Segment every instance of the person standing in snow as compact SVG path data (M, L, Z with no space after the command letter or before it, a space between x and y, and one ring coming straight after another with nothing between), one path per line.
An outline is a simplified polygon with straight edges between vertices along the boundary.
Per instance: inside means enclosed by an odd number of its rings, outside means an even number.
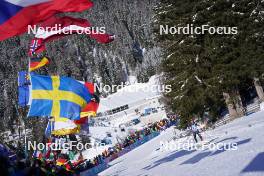
M201 140L202 142L203 140L203 139L201 135L199 130L197 122L196 124L194 120L191 125L191 130L193 134L194 139L196 143L198 142L197 138L197 134Z

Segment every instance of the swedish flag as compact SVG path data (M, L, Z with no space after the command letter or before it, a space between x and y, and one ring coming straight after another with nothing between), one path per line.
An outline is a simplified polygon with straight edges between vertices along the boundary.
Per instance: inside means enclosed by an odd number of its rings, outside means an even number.
M71 78L66 77L52 76L47 76L32 74L30 74L31 82L31 104L28 116L46 116L67 118L73 120L80 119L80 113L81 111L91 99L91 95L85 86L81 83Z

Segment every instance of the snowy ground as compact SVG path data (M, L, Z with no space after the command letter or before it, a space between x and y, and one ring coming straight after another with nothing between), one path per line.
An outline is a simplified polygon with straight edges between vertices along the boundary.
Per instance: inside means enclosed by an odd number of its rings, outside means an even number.
M91 159L100 154L106 149L113 146L117 143L122 141L123 140L128 136L130 131L143 129L146 126L147 122L155 121L158 121L166 117L166 115L164 111L159 111L158 113L152 114L142 118L144 118L143 121L140 117L141 122L139 124L130 126L128 127L124 127L126 131L121 131L121 129L115 124L121 124L136 118L135 114L134 116L127 116L121 117L111 121L111 126L103 127L98 126L89 128L90 132L92 148L89 149L83 152L84 158L87 159ZM111 140L112 144L107 145L103 146L97 146L101 144L101 140L105 139L106 138L110 140ZM111 137L107 137L107 133L111 134ZM151 121L148 121L148 119L151 119Z
M202 133L206 141L211 141L210 144L222 144L226 146L233 145L233 144L237 145L237 150L224 150L224 146L218 150L210 149L206 146L202 151L202 147L195 150L185 150L181 149L162 150L160 143L167 141L187 143L188 142L193 143L191 138L187 137L179 140L172 140L173 134L173 128L168 129L159 136L117 159L110 163L112 166L98 175L103 176L148 176L159 176L163 175L170 176L236 176L264 176L264 111L263 111L236 120L226 125L220 127L214 130Z

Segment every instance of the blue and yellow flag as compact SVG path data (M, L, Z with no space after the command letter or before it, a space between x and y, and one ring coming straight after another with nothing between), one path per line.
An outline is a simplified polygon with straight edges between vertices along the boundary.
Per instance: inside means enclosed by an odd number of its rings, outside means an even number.
M46 116L54 117L58 117L67 118L73 120L80 119L80 113L81 111L91 99L91 95L85 86L81 83L76 80L67 77L51 76L45 76L34 74L30 74L31 82L31 92L30 90L31 97L31 104L30 109L28 115L29 117L36 116L41 116L48 117Z
M67 119L67 118L56 117L52 119L51 118L51 122L53 122L53 127L54 127L51 134L59 136L67 135L71 134L75 134L80 133L81 126L77 124L72 120Z
M18 102L20 107L24 107L28 105L29 101L29 89L30 81L28 72L24 71L22 71L18 73Z

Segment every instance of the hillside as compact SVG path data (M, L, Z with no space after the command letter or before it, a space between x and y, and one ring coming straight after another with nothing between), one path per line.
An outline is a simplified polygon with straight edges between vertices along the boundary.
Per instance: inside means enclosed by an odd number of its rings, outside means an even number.
M52 42L47 45L47 55L51 60L50 65L37 71L42 74L69 76L79 80L91 81L96 80L105 84L110 85L128 81L128 76L135 76L141 82L146 82L150 76L154 75L157 71L157 66L160 61L160 50L152 39L153 37L152 27L153 7L157 2L149 0L143 2L139 0L134 1L124 0L111 1L97 0L94 3L94 7L82 13L77 14L64 14L74 16L84 18L90 21L93 26L101 27L105 27L107 33L114 34L116 37L115 41L110 44L99 44L84 35L75 35L63 38L57 41ZM0 115L2 119L0 123L0 130L13 129L12 125L18 125L19 121L17 117L24 118L26 115L26 111L22 111L18 109L17 100L17 73L22 70L26 70L28 66L28 58L27 54L30 41L34 35L25 34L19 37L14 37L0 43L0 86L1 90L0 95L1 99L0 104ZM136 42L140 43L140 48L144 55L142 63L137 60L133 55L133 47ZM44 124L43 127L44 129L46 121L42 120L33 120L29 122L28 126L35 126L36 123ZM129 34L129 30L133 35ZM126 28L127 23L128 29Z
M222 150L210 150L206 148L203 150L189 150L191 151L180 149L176 150L162 151L159 143L172 140L173 134L173 128L168 129L159 136L138 148L123 156L115 160L111 163L112 167L99 174L100 176L119 175L146 175L157 176L162 175L175 176L190 176L194 175L199 176L228 176L232 175L255 176L260 176L264 174L264 169L263 165L264 157L263 148L264 142L263 137L264 118L263 120L264 111L252 115L243 117L234 121L229 124L219 127L214 130L208 131L202 133L206 141L212 141L209 143L221 143L227 146L232 143L237 143L237 150L224 150L224 147L220 148ZM185 144L188 142L193 143L191 136L174 141L177 143L181 142Z

